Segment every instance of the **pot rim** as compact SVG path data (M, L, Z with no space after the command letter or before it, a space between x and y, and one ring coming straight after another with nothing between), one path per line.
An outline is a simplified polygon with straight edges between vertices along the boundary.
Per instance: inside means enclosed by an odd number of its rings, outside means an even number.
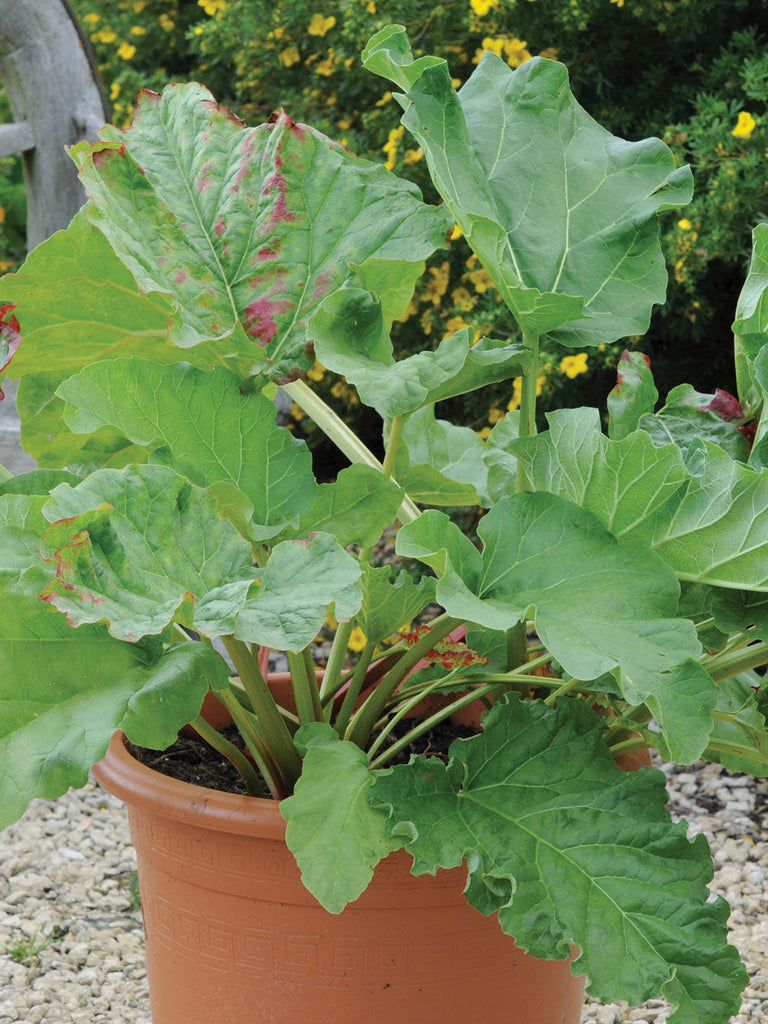
M223 792L171 778L139 762L126 748L127 736L118 730L112 737L105 757L92 767L93 776L103 788L129 805L180 822L213 831L285 840L286 823L280 812L280 801Z

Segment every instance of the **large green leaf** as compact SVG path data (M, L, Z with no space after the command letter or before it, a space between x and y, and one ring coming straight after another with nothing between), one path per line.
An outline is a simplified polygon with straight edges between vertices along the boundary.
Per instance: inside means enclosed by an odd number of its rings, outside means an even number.
M643 544L615 538L593 514L555 495L534 491L501 501L481 520L477 533L485 545L481 554L443 514L432 510L398 532L397 553L424 560L439 573L437 599L449 613L493 629L507 629L526 618L533 618L543 643L571 676L587 681L620 667L623 693L632 704L647 703L662 727L676 759L688 764L702 752L712 727L711 713L716 699L714 682L690 660L702 652L692 623L675 618L680 591L673 570Z
M54 487L61 483L77 484L80 478L75 474L66 470L56 469L36 469L11 477L5 481L0 483L0 496L13 494L26 495L42 495L47 496Z
M513 442L519 437L519 411L511 411L494 425L486 441L483 457L488 472L487 483L488 494L492 502L509 495L511 482L517 479L518 466L516 457L512 453ZM512 489L516 491L516 486L512 484Z
M702 459L698 475L692 476L681 497L658 513L651 542L658 554L674 568L680 578L739 590L746 589L768 592L768 471L759 472L732 460L719 445L705 442L701 451Z
M768 224L760 223L752 230L753 249L747 276L737 303L736 318L733 325L737 382L739 399L745 411L751 417L758 417L764 408L765 397L755 379L755 361L768 342Z
M146 461L148 453L112 427L103 427L86 436L72 431L64 421L65 403L56 393L58 387L68 376L68 372L54 371L29 374L21 379L17 396L17 406L21 423L21 440L23 448L45 469L69 467L82 474L101 468L120 468L124 465Z
M250 544L219 514L214 497L164 466L134 466L121 470L98 470L75 487L65 484L55 488L43 512L52 523L42 542L43 555L56 563L56 577L45 590L45 599L66 614L73 625L106 621L112 635L125 641L160 633L173 619L194 627L198 617L208 622L200 606L226 607L231 615L242 605L254 576Z
M165 366L137 358L101 361L80 371L61 385L57 394L67 402L64 415L69 426L78 433L88 434L106 426L114 427L134 443L163 452L163 459L193 482L210 490L217 498L223 512L256 541L273 536L311 506L316 488L309 449L286 429L275 424L275 405L259 392L241 393L236 376L220 367L206 373L183 363Z
M671 151L659 139L627 144L602 128L577 104L570 91L565 66L536 57L513 71L497 56L488 52L457 95L446 62L429 56L414 61L403 27L390 25L371 39L363 54L364 67L394 82L404 92L402 123L415 135L424 150L435 185L525 332L546 333L569 347L604 343L647 330L652 305L665 297L666 274L655 213L690 201L692 178L688 167L676 168Z
M722 681L718 686L718 699L715 715L715 723L704 758L721 764L730 771L744 773L763 778L768 777L768 732L764 715L760 710L755 687L760 685L760 677L751 672Z
M311 643L325 620L326 610L330 609L339 621L347 620L359 610L363 592L359 585L361 570L358 560L346 552L330 534L318 533L309 541L285 541L275 546L264 568L259 571L259 583L234 617L234 633L239 639L277 649L298 652ZM223 632L230 632L224 618L218 628ZM200 628L206 633L204 621Z
M747 462L750 450L749 441L739 429L741 422L741 409L732 397L724 392L718 391L714 394L700 394L688 384L682 384L669 391L664 407L654 414L647 413L640 416L638 426L649 434L657 445L677 444L686 455L695 451L703 440L718 444L734 459Z
M318 486L313 506L300 518L298 528L283 531L283 539L304 538L318 531L331 534L345 547L354 543L363 548L374 545L380 538L383 530L394 521L402 499L402 489L377 470L362 464L354 464L340 471L335 481Z
M376 409L385 419L410 413L432 403L519 375L530 360L521 345L484 339L473 346L473 329L465 328L442 340L434 351L422 351L396 362L381 299L377 295L358 287L348 286L325 298L311 320L308 330L321 363L354 383L364 403Z
M768 468L768 346L765 346L754 360L754 382L762 400L762 405L759 419L756 428L748 463L756 468Z
M510 449L525 465L534 487L564 496L596 514L613 533L649 544L683 580L736 589L768 591L768 472L755 470L732 459L719 444L699 441L686 466L676 445L655 448L643 429L616 442L601 435L597 410L561 410L549 415L551 430L536 437L511 442ZM506 480L507 494L512 487L512 480Z
M423 576L417 584L408 572L402 570L394 580L391 565L365 569L362 579L364 597L358 620L369 641L376 642L383 640L402 627L409 624L435 597L436 580L430 576Z
M22 342L7 372L14 379L45 370L63 376L100 359L137 354L161 363L177 361L180 353L167 339L171 303L164 295L143 293L100 231L88 222L86 207L77 214L67 229L58 232L35 248L19 271L3 278L2 297L16 304L22 331ZM189 361L209 367L226 358L227 348L221 345L219 353L207 346L186 354ZM251 364L235 361L245 374Z
M688 841L685 822L673 824L665 807L668 798L663 774L647 769L632 773L618 771L600 737L601 723L584 702L566 699L554 709L510 695L506 704L498 705L484 717L484 732L473 739L452 744L449 764L422 756L378 775L369 799L389 813L390 830L414 857L413 872L417 874L468 864L467 901L485 913L498 909L501 927L534 956L556 959L568 958L572 945L582 950L572 969L589 977L589 991L603 1000L624 999L634 1004L661 994L675 1007L669 1024L721 1024L740 1009L739 993L749 980L734 948L727 944L727 904L721 897L709 903L712 864L704 836Z
M451 506L488 505L487 488L487 469L484 461L485 445L474 430L435 417L434 406L427 406L410 416L405 425L395 468L397 480L413 500L426 504Z
M716 624L725 633L741 632L751 628L753 636L768 641L768 593L735 590L713 587L710 591L710 608Z
M400 843L389 838L386 826L386 815L370 805L367 798L373 779L365 753L355 744L341 740L332 726L314 723L303 726L294 738L299 746L308 748L303 760L302 772L292 796L280 802L280 810L287 823L286 842L296 858L304 885L329 912L338 913L365 890L372 877L376 864Z
M617 538L629 533L646 538L650 532L656 511L673 500L690 477L684 466L681 451L673 443L657 448L647 433L640 431L629 434L621 440L610 440L601 433L599 410L589 408L556 410L548 415L549 431L527 438L510 441L509 450L523 465L532 488L560 495L593 512ZM507 476L506 493L514 493L515 477ZM498 468L495 478L497 497L502 491L501 474Z
M72 630L65 618L40 600L39 593L46 580L44 573L31 568L7 586L0 585L0 829L20 817L32 797L56 797L87 782L90 766L103 757L114 730L123 729L133 743L159 749L171 744L182 726L193 719L199 711L209 684L218 687L226 685L230 671L225 661L206 644L189 642L172 649L153 662L142 648L113 639L102 626L84 625Z
M417 187L393 176L384 167L360 159L308 126L294 124L283 112L258 128L248 129L226 109L217 107L209 92L198 84L168 86L161 96L143 91L130 129L104 128L97 144L80 144L73 151L94 209L91 215L145 292L159 292L173 297L170 340L185 348L229 334L240 325L252 344L255 359L269 359L272 377L295 376L313 364L305 333L307 320L324 296L344 282L350 260L360 264L369 258L420 261L443 243L450 218L446 210L424 205Z
M36 568L39 573L47 574L46 581L52 574L51 568L42 561L39 550L40 538L47 524L42 513L42 508L48 496L20 493L0 494L0 590L3 582L31 568Z

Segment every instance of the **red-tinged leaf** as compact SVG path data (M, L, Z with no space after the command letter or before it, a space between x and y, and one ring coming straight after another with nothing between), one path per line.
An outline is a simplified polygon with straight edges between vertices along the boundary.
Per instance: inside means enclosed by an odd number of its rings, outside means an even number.
M198 84L169 86L161 96L142 92L131 127L123 130L106 127L95 145L80 144L72 150L93 206L91 216L145 293L160 292L171 296L175 306L169 325L171 342L186 349L219 338L223 357L235 346L253 350L252 362L274 379L294 379L311 367L315 357L305 335L306 322L324 296L344 283L350 262L363 263L369 259L421 261L442 243L450 216L445 209L425 205L418 190L377 165L360 159L310 127L295 124L283 111L258 128L247 128Z
M714 396L709 403L701 407L702 412L712 411L721 419L728 422L735 419L741 419L744 415L742 407L737 398L726 391L717 388L715 392Z
M14 304L0 305L0 374L7 367L19 347L21 340L19 321L12 312L15 308ZM5 396L0 388L0 401Z
M487 665L488 659L470 648L459 639L454 639L452 634L440 640L437 645L426 653L423 660L427 663L438 663L447 669L470 666L474 664ZM405 644L410 647L415 645L421 638L429 633L431 627L424 625L420 625L404 636Z
M758 424L758 420L753 420L748 423L738 426L739 431L747 440L751 448L753 446L757 432Z
M650 367L650 359L644 353L624 351L619 360L616 385L609 395L607 402L610 416L609 433L612 439L619 440L636 429L642 415L652 413L658 397Z

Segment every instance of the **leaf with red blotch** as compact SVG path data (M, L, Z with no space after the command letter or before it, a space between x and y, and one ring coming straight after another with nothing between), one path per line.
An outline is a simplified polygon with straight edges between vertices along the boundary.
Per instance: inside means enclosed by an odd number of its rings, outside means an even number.
M640 417L638 426L650 434L656 445L663 446L673 442L679 446L686 456L697 449L702 441L710 441L720 446L734 459L747 463L750 451L750 440L747 432L743 431L740 419L741 406L735 398L722 390L714 394L702 394L686 383L675 387L668 393L665 405L655 414L646 414Z
M617 369L617 383L609 395L607 401L609 412L609 436L614 440L621 440L637 428L641 415L652 414L658 397L650 366L650 360L645 354L638 352L630 352L625 349L621 355Z
M12 304L0 306L0 374L7 367L18 348L21 340L19 322L11 311L16 307ZM0 400L5 396L0 388Z
M425 205L417 187L390 174L384 167L358 158L314 129L295 123L283 112L256 128L248 128L217 104L204 86L190 84L169 86L162 95L142 93L131 128L104 128L96 144L79 144L72 151L93 207L91 216L144 292L171 295L175 308L170 321L170 341L184 349L218 338L247 337L257 362L267 361L272 379L295 378L311 366L314 358L303 328L322 297L343 284L350 262L362 263L369 259L421 261L442 244L452 221L447 209Z
M737 419L742 419L744 415L741 405L737 399L728 392L718 388L716 388L714 395L709 403L701 407L701 412L708 411L714 412L721 419L728 422Z
M483 666L488 665L489 659L468 647L466 643L460 640L453 640L449 635L427 652L423 660L429 662L438 663L448 670L460 667L466 667L476 664ZM404 638L406 646L412 647L425 635L429 632L429 627L425 625L419 625L412 631L406 634Z

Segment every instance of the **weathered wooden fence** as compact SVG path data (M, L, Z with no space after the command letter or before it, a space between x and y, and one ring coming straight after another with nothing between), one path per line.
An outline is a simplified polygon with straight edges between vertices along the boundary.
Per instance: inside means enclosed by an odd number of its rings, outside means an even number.
M64 148L84 139L93 140L99 128L109 119L109 108L99 81L90 47L67 0L0 0L0 74L11 104L14 123L0 125L0 158L21 152L28 208L27 241L28 250L68 224L85 198L73 165ZM0 463L15 473L34 465L18 444L18 423L15 412L15 386L7 381L2 385L7 397L0 405Z

